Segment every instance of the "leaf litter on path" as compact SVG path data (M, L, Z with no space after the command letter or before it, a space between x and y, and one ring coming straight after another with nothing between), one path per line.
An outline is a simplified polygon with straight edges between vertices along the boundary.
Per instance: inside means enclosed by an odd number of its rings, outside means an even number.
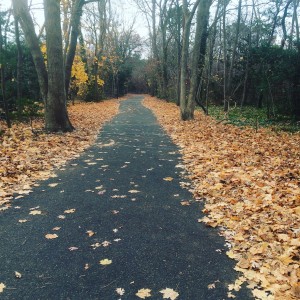
M31 188L37 180L44 180L54 176L53 169L64 166L66 161L79 156L77 155L91 145L95 140L102 125L118 113L119 103L120 98L97 103L79 103L68 107L69 115L72 122L76 130L71 133L61 134L46 134L43 130L44 124L41 119L34 120L34 133L28 124L24 123L13 124L12 128L8 129L3 120L0 120L0 126L3 132L0 136L0 161L3 162L0 166L0 211L4 210L10 206L10 202L14 194L27 195L32 191ZM57 183L53 183L48 186L56 187Z
M220 228L220 232L231 246L227 254L237 261L236 270L242 273L257 299L267 299L290 300L299 299L300 265L300 253L299 249L300 229L300 134L292 134L284 132L279 133L267 128L260 128L257 133L251 128L239 128L232 125L221 124L212 118L196 110L195 120L184 122L179 120L179 111L176 105L148 96L144 101L144 105L155 113L160 123L176 144L180 147L184 162L184 169L188 171L188 179L192 181L192 186L185 186L191 189L196 200L205 199L205 205L203 212L206 216L200 220L209 226Z

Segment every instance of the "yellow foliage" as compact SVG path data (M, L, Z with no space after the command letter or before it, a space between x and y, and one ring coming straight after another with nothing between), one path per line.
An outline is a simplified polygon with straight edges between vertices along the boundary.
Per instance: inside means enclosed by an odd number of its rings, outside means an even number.
M89 78L86 72L84 64L80 56L76 55L72 66L71 76L72 78L71 87L78 90L77 94L80 96L83 96L84 92L85 92L87 83Z

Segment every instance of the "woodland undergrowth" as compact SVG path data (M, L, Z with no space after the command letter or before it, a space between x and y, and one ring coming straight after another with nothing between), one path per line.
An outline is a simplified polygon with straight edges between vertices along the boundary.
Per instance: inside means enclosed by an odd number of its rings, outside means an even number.
M256 299L266 299L287 300L300 298L300 169L300 134L292 134L284 132L273 132L266 128L260 128L257 133L253 128L241 128L231 125L219 123L211 117L206 116L200 112L196 112L195 120L184 122L179 119L179 110L176 105L151 97L147 97L143 104L154 112L160 123L173 140L181 149L185 167L193 184L193 193L196 200L204 199L205 206L203 210L204 216L199 216L199 221L213 227L218 227L230 246L226 254L236 261L235 269L242 274L236 281L228 286L228 296L234 298L234 292L239 290L243 282L251 289Z

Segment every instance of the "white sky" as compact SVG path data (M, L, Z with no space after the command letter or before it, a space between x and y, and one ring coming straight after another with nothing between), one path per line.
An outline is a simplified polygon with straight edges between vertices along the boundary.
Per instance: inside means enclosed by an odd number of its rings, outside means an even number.
M135 28L136 32L140 34L142 38L147 38L148 34L148 30L146 26L145 19L142 15L138 10L133 0L112 0L112 5L114 10L116 10L119 16L124 22L128 24L132 24L132 20L136 17L136 21ZM38 23L43 23L43 11L40 9L42 5L43 1L41 0L29 0L28 2L32 4L33 11ZM0 0L0 11L7 9L11 6L11 0Z

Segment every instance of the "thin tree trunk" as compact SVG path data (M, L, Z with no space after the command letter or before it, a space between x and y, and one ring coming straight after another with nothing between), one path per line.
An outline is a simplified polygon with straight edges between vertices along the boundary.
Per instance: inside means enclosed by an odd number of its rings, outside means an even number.
M12 0L14 11L15 9L15 14L19 19L20 24L23 30L24 35L32 56L35 67L37 73L40 90L43 99L46 104L48 89L48 77L46 67L44 62L44 58L40 49L39 42L37 37L35 31L34 25L30 14L28 8L26 0Z
M242 0L239 0L238 8L238 12L237 25L235 36L234 43L232 50L232 57L231 59L230 66L228 74L227 87L227 91L231 96L232 92L232 83L233 71L236 57L238 44L240 29L241 18L242 10Z
M0 23L0 68L1 84L1 88L2 98L4 105L4 109L7 127L10 128L11 128L11 122L9 114L9 110L7 101L6 96L5 74L5 56L3 46L3 42L2 27L1 20Z
M17 17L15 15L15 37L17 48L17 94L17 105L18 113L20 116L22 108L21 106L22 90L22 86L23 78L22 74L23 62L23 54L21 45L20 41L19 26L19 22Z
M70 84L72 68L73 63L75 56L77 43L77 39L79 34L80 23L82 12L84 1L82 0L75 0L72 7L71 20L70 22L71 32L69 47L66 57L65 62L65 87L66 95L68 95Z
M180 66L181 58L181 20L180 11L179 0L177 0L176 3L176 15L177 33L177 96L176 103L178 107L180 104L180 84L181 70Z

